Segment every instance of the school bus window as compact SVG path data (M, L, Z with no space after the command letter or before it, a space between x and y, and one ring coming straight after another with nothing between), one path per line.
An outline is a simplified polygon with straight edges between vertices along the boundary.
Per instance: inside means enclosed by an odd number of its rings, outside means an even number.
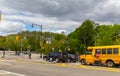
M107 52L107 54L112 54L112 48L109 48Z
M102 54L106 54L106 49L102 49Z
M114 48L113 50L113 54L118 54L119 53L118 48Z
M91 55L92 54L92 50L88 50L86 53L87 55Z
M95 53L99 53L100 55L100 49L96 49L95 52Z

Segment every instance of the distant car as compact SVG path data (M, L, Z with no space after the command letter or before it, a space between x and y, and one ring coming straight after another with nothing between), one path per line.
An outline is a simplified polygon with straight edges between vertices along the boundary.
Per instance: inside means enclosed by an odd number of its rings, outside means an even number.
M21 54L28 55L30 53L27 51L24 51L20 52Z
M43 59L47 61L51 61L52 63L52 61L59 62L76 62L77 60L77 59L76 55L70 54L66 52L52 52L50 53L45 56L43 56Z

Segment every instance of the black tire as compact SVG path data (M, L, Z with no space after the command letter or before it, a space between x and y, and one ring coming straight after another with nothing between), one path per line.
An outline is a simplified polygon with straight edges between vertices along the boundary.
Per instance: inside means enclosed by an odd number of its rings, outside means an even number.
M86 60L84 59L82 59L81 62L82 65L86 65Z
M107 61L107 66L110 67L114 67L115 66L114 62L110 60L111 61Z
M53 58L49 58L49 61L52 62L53 62Z

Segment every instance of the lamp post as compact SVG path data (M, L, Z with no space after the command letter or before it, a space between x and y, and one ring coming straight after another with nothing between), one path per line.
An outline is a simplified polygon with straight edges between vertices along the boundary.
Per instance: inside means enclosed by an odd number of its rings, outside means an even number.
M40 37L40 58L42 58L42 42L41 44L42 40L42 23L41 25L39 24L32 24L32 27L36 26L40 27L41 34Z

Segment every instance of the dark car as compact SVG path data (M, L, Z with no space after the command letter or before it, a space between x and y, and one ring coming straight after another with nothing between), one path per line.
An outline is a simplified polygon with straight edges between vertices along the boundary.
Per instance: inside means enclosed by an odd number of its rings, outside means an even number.
M44 60L49 61L62 62L76 62L76 58L77 59L75 55L67 53L68 52L52 52L48 54L49 55L43 56L43 58Z
M58 59L60 59L62 52L52 52L50 53L45 56L43 56L43 59L47 61L58 61Z

